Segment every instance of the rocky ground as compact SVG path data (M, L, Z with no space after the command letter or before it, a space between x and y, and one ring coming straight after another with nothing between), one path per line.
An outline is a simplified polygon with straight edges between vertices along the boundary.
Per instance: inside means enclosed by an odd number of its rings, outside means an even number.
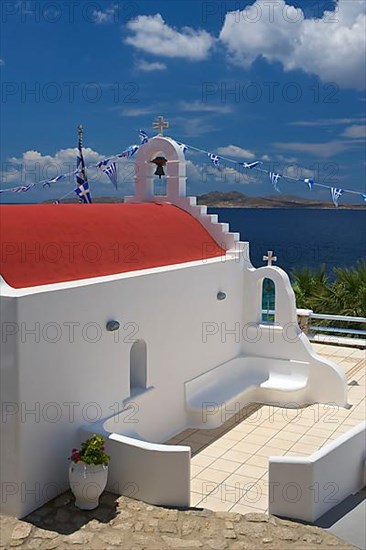
M100 505L96 510L86 512L75 508L73 496L68 492L58 497L22 520L4 516L0 516L0 549L4 550L16 547L41 550L83 549L98 550L118 549L127 550L142 550L187 549L196 548L212 550L248 550L269 549L288 550L323 549L328 548L349 550L355 547L345 543L329 533L318 528L284 520L262 514L253 513L244 515L229 512L221 513L198 508L185 511L162 508L105 492L101 498Z

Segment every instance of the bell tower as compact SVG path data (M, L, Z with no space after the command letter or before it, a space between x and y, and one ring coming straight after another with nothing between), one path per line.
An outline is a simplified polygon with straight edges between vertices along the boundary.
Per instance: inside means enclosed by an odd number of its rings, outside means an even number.
M125 203L158 202L164 202L171 203L184 210L197 219L224 250L244 250L249 244L239 242L239 233L230 232L228 224L219 222L217 214L208 214L206 205L197 205L197 198L193 196L186 196L186 160L181 146L172 138L164 136L163 131L169 126L163 117L159 117L152 127L159 130L159 134L140 146L136 154L135 179L135 192L133 196L128 196L124 198ZM166 195L154 195L154 180L158 164L155 160L163 158L162 166L166 179Z
M146 202L163 201L175 203L182 197L186 197L186 161L182 149L176 141L163 135L163 130L168 127L168 123L162 117L158 117L158 120L153 124L154 128L159 130L159 134L151 139L146 143L141 145L136 155L135 180L135 192L134 196L125 198L125 202ZM166 163L161 162L166 179L166 196L154 195L154 182L155 172L158 166L157 159L165 159Z

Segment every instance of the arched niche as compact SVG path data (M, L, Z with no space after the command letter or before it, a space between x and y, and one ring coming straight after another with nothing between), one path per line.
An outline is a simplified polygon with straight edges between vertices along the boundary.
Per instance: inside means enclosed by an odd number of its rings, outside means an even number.
M134 341L131 347L130 352L130 395L138 393L145 390L147 387L147 346L145 341L141 339Z

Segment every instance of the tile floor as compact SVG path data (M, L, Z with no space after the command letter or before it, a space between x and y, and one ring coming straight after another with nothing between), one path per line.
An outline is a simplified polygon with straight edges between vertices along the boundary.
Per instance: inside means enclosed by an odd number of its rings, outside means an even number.
M348 410L329 404L317 404L301 409L289 409L253 404L246 407L218 428L209 430L195 429L188 429L171 439L166 443L190 445L192 449L191 484L191 506L205 507L217 511L230 511L243 513L267 511L268 501L268 456L273 455L300 456L311 454L365 419L366 362L364 350L317 344L313 344L316 351L324 357L333 359L345 370L349 385L349 393L348 402L353 406Z

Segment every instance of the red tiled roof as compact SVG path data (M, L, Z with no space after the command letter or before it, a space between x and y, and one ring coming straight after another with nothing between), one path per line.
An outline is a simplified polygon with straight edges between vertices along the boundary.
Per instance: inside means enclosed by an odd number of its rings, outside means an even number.
M177 207L166 203L144 203L140 204L94 204L0 205L1 274L6 282L14 288L21 288L109 275L221 256L224 252L195 218Z

